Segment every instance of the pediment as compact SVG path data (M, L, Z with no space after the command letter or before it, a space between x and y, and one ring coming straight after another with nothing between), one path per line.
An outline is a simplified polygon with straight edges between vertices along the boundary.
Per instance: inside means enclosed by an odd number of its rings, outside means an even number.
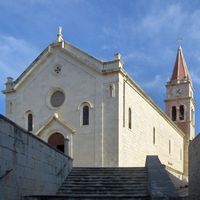
M72 62L72 64L77 63L81 63L82 68L84 69L91 70L94 72L98 73L103 74L107 71L111 72L114 70L119 69L122 67L121 60L115 58L115 59L111 61L105 62L90 55L81 50L76 47L65 41L62 42L58 42L50 44L29 66L16 80L12 82L12 86L10 83L9 85L10 87L3 91L4 93L15 92L18 87L33 74L37 67L38 68L45 63L49 61L50 61L51 58L58 57L64 58L67 62L69 58ZM54 63L55 65L58 63Z
M16 90L23 82L35 69L39 65L42 63L43 63L53 54L59 49L63 53L67 55L73 59L84 64L84 65L89 67L95 71L99 73L101 73L103 69L103 61L100 60L86 53L72 45L66 42L62 42L60 43L54 43L50 45L33 61L29 66L14 82L13 86L13 90Z
M66 122L59 116L58 115L56 112L55 114L48 119L46 123L37 130L35 134L38 136L40 136L48 129L54 129L55 127L57 128L62 127L62 129L66 129L68 133L74 134L76 131L73 127Z

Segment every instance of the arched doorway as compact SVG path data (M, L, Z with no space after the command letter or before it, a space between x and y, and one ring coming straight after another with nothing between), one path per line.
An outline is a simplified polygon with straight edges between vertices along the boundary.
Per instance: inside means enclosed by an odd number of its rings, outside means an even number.
M56 148L62 152L64 153L65 149L64 144L65 144L65 140L63 135L57 132L55 133L54 133L50 136L48 140L48 144L49 144Z

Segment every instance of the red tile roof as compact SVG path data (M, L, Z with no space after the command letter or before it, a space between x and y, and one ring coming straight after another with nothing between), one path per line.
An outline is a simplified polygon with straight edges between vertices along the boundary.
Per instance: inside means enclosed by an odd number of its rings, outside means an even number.
M179 47L177 54L176 60L173 71L171 79L171 81L174 80L186 80L190 79L190 77L187 67L183 54L182 49L183 48Z

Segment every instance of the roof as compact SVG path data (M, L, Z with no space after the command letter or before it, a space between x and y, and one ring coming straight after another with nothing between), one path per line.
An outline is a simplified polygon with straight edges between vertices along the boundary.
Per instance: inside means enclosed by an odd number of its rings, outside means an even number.
M180 46L178 49L176 60L173 71L171 78L171 81L176 80L180 80L178 81L185 80L190 80L190 76L187 68L187 63L186 65L185 59L183 54L182 49Z

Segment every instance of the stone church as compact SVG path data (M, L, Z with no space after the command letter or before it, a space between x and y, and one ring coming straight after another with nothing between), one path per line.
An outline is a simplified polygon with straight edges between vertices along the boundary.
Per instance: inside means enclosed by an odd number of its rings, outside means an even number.
M181 47L178 50L173 72L171 78L166 84L167 95L165 100L166 108L166 113L161 110L131 77L124 68L124 63L119 53L114 56L113 60L107 61L103 61L92 56L65 41L62 35L62 29L59 28L56 41L49 45L32 63L15 81L10 77L7 79L6 88L3 92L6 97L6 116L18 124L39 137L51 145L69 155L74 159L74 166L109 167L121 167L144 166L147 155L157 155L163 164L167 166L168 171L181 180L188 175L188 142L194 138L194 118L195 106L193 94L194 90Z

